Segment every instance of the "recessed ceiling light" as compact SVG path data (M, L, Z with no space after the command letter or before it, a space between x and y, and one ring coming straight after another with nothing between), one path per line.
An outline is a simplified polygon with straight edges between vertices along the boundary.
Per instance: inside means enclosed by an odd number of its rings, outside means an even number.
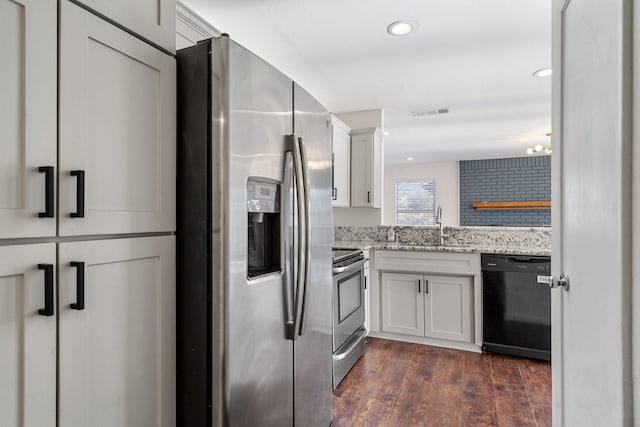
M538 70L533 73L533 77L546 77L552 75L552 69L550 68L545 68Z
M539 152L542 151L543 147L541 144L539 144L535 146L534 149L535 152Z
M526 151L526 152L528 155L532 155L534 152L533 148L528 148Z
M409 161L411 161L415 158L411 157L407 157L408 162Z
M383 134L384 136L388 136L389 134L389 132L388 131L384 131Z
M415 22L407 21L396 21L391 24L387 27L387 31L390 35L399 36L407 35L415 29Z

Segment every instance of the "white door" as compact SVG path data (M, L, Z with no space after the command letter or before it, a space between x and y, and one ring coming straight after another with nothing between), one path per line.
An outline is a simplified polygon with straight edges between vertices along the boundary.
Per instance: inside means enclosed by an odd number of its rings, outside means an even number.
M112 426L175 426L175 238L171 236L64 243L59 243L59 427Z
M56 236L55 211L56 135L56 2L48 0L0 0L0 39L2 43L2 59L0 63L0 238L16 238L46 236Z
M472 319L471 315L472 277L456 277L425 275L424 280L425 314L425 336L430 337L465 342L472 342Z
M129 0L77 0L81 3L121 25L136 34L163 48L172 53L175 51L175 27L176 5L175 0L157 0L153 1Z
M60 236L76 235L168 231L175 230L176 104L176 78L175 59L71 3L64 1L61 5L60 50L60 115L59 180Z
M422 275L410 274L382 273L382 294L381 298L382 302L382 331L418 336L424 336L424 299L423 294L424 288Z
M54 306L55 300L55 269L56 251L55 244L36 244L38 245L0 246L0 320L0 424L4 426L37 427L56 426L56 315Z
M563 271L570 279L568 292L559 288L552 292L552 320L553 420L555 426L620 426L632 424L631 399L631 274L630 252L631 246L631 143L630 139L631 61L631 2L623 0L554 0L554 32L553 85L554 89L553 220L554 234L552 267L555 278Z

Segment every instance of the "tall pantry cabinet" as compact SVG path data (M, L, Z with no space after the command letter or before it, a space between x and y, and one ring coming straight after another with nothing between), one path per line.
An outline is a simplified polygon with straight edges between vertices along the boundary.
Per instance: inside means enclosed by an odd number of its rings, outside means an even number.
M175 426L175 82L173 50L175 10L170 2L78 2L43 0L0 0L0 28L4 58L0 65L0 306L0 424L10 426ZM139 7L158 8L154 13L130 13L134 3ZM94 4L107 9L92 11Z

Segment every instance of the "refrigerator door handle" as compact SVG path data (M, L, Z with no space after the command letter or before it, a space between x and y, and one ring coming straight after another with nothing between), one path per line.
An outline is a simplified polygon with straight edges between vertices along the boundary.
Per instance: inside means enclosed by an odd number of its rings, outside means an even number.
M305 234L304 243L304 259L305 263L304 272L304 295L301 317L300 336L305 335L307 320L308 316L306 314L308 306L310 290L311 251L311 247L310 243L311 239L310 206L310 195L307 158L303 138L299 136L298 142L301 155L302 165L302 174L304 190L304 208L305 212L304 221L304 230Z
M293 160L294 179L296 199L297 217L297 226L294 232L294 242L297 243L297 254L293 254L297 257L297 271L295 271L294 315L293 324L291 328L292 333L288 339L296 340L299 334L303 308L304 286L306 275L305 271L306 267L306 249L307 245L306 240L307 234L306 230L307 206L305 202L306 198L305 191L303 162L301 150L296 135L290 135L290 143Z
M285 272L284 277L285 315L286 321L285 326L286 338L293 340L298 336L295 330L295 307L294 309L296 290L298 288L293 286L297 284L295 274L297 265L294 261L294 256L296 256L294 243L295 225L294 216L297 211L294 207L295 190L294 183L294 176L293 155L292 151L286 151L285 156L283 186L283 195L282 204L284 240L284 266Z

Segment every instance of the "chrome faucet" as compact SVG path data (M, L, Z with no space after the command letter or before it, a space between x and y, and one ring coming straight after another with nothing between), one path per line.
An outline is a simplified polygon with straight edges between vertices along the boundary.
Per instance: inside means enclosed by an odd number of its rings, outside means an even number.
M442 207L439 205L436 210L436 214L435 223L439 226L438 231L438 245L444 245L444 238L448 237L450 236L443 233L442 214Z

